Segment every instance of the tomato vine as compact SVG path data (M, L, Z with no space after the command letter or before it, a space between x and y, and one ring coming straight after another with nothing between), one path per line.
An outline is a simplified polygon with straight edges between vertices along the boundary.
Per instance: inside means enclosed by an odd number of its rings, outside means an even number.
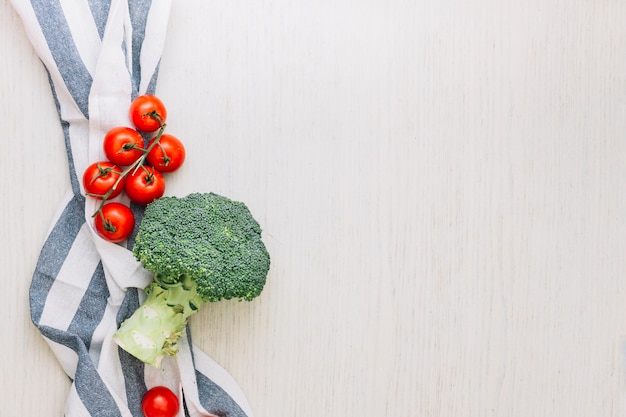
M134 224L134 217L131 210L121 210L120 206L115 206L116 210L105 210L111 200L125 191L130 200L141 205L146 205L163 195L165 190L165 181L162 173L172 172L180 168L185 159L185 147L179 139L171 135L165 134L167 111L160 99L155 96L147 94L138 97L130 104L129 115L135 127L117 126L106 133L103 146L108 159L91 164L83 174L83 184L86 195L101 200L99 206L93 214L96 229L101 236L109 241L118 242L125 240L132 232L132 226L128 232L128 224ZM141 146L143 139L140 132L151 133L156 132L155 136L150 139L147 146ZM126 165L123 169L113 162ZM119 230L124 230L120 237ZM106 212L112 213L109 218Z

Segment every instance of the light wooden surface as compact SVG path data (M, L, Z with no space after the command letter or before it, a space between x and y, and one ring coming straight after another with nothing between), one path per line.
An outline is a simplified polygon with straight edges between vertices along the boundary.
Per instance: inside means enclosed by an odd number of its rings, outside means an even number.
M259 417L331 416L555 417L626 416L626 2L613 0L444 1L374 0L329 2L175 0L157 89L170 111L168 126L192 148L186 169L170 179L168 193L182 195L195 190L218 192L247 202L263 226L274 264L263 296L253 302L209 304L192 322L196 343L234 375ZM0 345L2 416L61 416L69 382L29 320L27 293L31 274L51 218L68 183L62 138L45 74L7 0L0 0L0 113L2 117L1 190L3 290L2 314L5 334Z

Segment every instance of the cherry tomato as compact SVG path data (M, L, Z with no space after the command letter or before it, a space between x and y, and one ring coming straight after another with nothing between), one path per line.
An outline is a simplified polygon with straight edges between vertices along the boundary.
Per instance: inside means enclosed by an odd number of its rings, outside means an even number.
M126 178L125 189L127 196L136 203L146 205L163 195L165 191L165 180L162 174L152 167L147 166L143 166L129 173Z
M167 114L166 108L160 99L153 95L147 94L138 97L132 101L129 111L130 118L137 129L144 132L153 132L159 129L166 122Z
M94 217L94 226L99 235L106 240L116 243L124 241L130 236L133 231L135 223L134 215L129 207L121 203L114 202L104 204L101 210Z
M113 198L120 194L124 187L124 178L119 179L122 172L120 167L108 161L100 161L92 164L86 169L83 175L83 184L86 194L101 199L110 192L107 198ZM115 189L113 189L118 180L120 181Z
M159 140L159 143L154 146L146 156L147 162L159 171L164 172L171 172L177 170L183 163L186 156L186 152L183 144L179 139L172 135L166 134L162 134ZM149 142L148 147L156 141L156 137Z
M122 166L126 166L130 165L143 155L143 138L138 131L129 127L114 127L105 134L103 146L104 152L108 160L115 164Z
M146 417L174 417L177 415L179 408L179 401L176 395L169 389L163 386L157 386L147 391L142 400L142 410L145 416Z

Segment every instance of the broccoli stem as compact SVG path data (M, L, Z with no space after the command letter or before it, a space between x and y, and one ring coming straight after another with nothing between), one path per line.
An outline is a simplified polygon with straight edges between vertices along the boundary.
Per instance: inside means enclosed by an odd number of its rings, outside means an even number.
M152 283L145 289L147 297L143 304L135 311L133 315L123 322L113 338L118 345L129 353L142 361L160 369L163 358L168 355L173 357L178 351L177 342L180 336L184 333L189 317L198 311L198 308L203 301L196 291L196 285L193 279L184 277L178 282L171 284L163 277L156 276Z

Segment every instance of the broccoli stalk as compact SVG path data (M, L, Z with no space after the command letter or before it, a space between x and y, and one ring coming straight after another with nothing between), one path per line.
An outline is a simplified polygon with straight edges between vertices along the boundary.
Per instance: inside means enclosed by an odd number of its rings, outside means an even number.
M260 294L264 286L270 263L270 257L261 239L261 228L245 205L213 193L195 193L182 198L172 197L162 197L147 206L136 237L133 253L146 269L154 272L154 279L146 289L147 298L133 315L121 324L113 339L121 347L129 353L144 362L159 368L163 359L167 355L174 356L177 351L177 341L184 332L189 319L204 302L213 302L226 299L252 300Z

